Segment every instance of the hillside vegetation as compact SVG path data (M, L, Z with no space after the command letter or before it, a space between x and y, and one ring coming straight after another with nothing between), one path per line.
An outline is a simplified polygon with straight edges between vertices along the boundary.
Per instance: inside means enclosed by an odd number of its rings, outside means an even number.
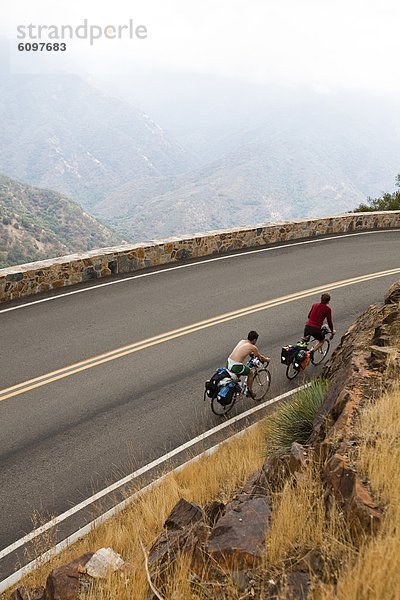
M113 231L83 211L81 207L64 196L53 191L29 186L4 176L0 174L0 268L23 263L104 247L115 245L121 242L121 238Z
M374 199L370 198L368 199L367 203L362 203L356 208L354 212L368 212L379 211L400 210L400 190L390 193L384 193L383 196ZM400 188L400 173L396 179L396 186Z

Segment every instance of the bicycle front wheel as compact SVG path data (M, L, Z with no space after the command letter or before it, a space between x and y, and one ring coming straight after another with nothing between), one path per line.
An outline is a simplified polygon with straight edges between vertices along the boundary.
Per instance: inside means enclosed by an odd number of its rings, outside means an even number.
M216 397L211 399L211 408L213 413L218 416L222 416L226 415L230 412L234 405L238 394L236 393L235 393L232 398L231 402L228 404L224 405L220 403Z
M330 347L330 341L326 339L325 339L322 346L319 350L315 352L311 361L314 366L319 365L325 358L329 351Z
M256 401L260 401L264 399L270 387L271 383L271 376L270 372L267 368L263 368L256 371L253 382L252 389L253 394Z
M286 371L286 375L289 380L291 380L295 379L298 375L300 371L300 369L295 368L294 364L295 363L291 362L287 365Z

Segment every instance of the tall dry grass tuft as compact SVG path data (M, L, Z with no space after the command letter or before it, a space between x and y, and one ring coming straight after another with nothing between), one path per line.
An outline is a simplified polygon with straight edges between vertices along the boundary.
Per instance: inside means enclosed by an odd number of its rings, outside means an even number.
M288 555L300 548L314 547L322 545L325 522L325 510L323 500L323 492L322 485L314 467L310 465L299 480L290 480L286 482L281 493L276 494L273 501L273 513L272 526L266 541L266 557L269 564L280 568L283 564Z
M324 488L320 476L320 471L317 464L310 463L307 469L295 478L287 481L281 492L276 493L273 499L273 517L270 530L267 535L264 568L269 572L283 572L289 565L293 565L310 550L315 549L319 550L324 556L329 557L329 570L345 556L350 557L354 551L352 546L348 529L341 513L335 504L331 505L328 512L325 502ZM326 573L327 578L332 575Z
M361 415L356 432L362 441L357 458L358 468L368 481L375 497L379 499L386 508L382 528L377 536L364 542L355 560L350 562L339 578L337 590L332 589L327 590L324 600L331 598L333 593L340 600L397 600L400 596L400 477L399 473L400 457L400 388L381 397L375 404L371 404Z

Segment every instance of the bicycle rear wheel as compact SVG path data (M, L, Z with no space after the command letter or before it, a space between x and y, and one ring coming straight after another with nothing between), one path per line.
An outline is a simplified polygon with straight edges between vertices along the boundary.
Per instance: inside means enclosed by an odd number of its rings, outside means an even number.
M236 401L238 394L239 393L235 393L232 398L231 402L228 404L224 405L220 403L216 397L211 399L211 408L213 413L218 416L222 416L226 415L230 412L234 405Z
M266 368L261 368L256 371L253 382L252 389L253 394L256 401L261 401L266 395L270 387L271 383L271 376L270 371Z
M329 351L330 347L330 341L326 339L325 339L321 348L316 352L315 352L311 361L314 366L319 365L325 358Z
M289 380L291 380L295 379L298 375L300 371L300 369L295 368L293 361L287 365L286 371L286 375Z

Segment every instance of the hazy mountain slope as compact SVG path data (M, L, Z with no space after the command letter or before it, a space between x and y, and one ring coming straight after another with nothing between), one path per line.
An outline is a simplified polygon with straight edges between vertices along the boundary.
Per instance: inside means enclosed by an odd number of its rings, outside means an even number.
M145 114L133 108L130 104L104 94L73 75L7 76L3 74L0 78L1 93L0 100L0 170L35 185L52 188L67 194L84 206L93 206L117 187L137 177L177 175L187 167L185 153L180 146L169 139L165 132Z
M159 179L136 180L117 190L96 207L96 214L108 219L125 236L134 236L138 240L211 229L244 225L274 220L322 215L336 214L350 210L369 195L378 194L391 183L400 165L400 137L396 132L379 126L362 115L348 114L329 108L299 106L290 109L278 108L260 126L234 132L225 139L225 147L230 150L221 158L203 167L171 180Z
M23 263L97 248L115 245L122 241L117 234L83 211L81 207L67 198L53 191L29 186L4 176L0 174L0 267Z

